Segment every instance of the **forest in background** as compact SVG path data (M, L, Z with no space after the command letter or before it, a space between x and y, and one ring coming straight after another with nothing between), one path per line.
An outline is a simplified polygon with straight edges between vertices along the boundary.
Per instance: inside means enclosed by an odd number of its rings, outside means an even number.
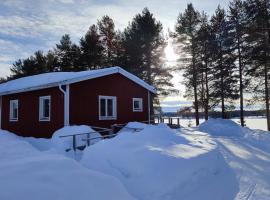
M165 61L164 50L167 44L162 25L146 7L141 13L136 15L123 31L116 30L113 19L106 15L90 27L86 34L82 36L78 44L72 42L69 35L63 35L59 43L46 53L38 51L28 58L16 60L11 68L11 76L7 80L48 72L90 70L113 66L119 66L136 75L148 83L156 87L158 92L155 104L158 108L158 97L163 97L177 92L171 81L173 71L182 71L184 75L184 83L186 87L185 97L193 99L193 108L195 112L196 124L199 125L199 112L203 112L206 121L210 113L217 107L221 107L221 118L228 118L227 111L231 111L232 107L239 101L241 126L244 126L244 105L264 102L268 127L270 131L269 96L270 42L270 0L234 0L229 3L228 7L224 9L218 6L214 14L209 16L203 11L196 10L192 4L188 4L184 12L180 13L176 21L175 29L170 32L170 37L174 39L175 50L179 56L178 64L174 66L168 66ZM248 94L248 100L244 99L244 94Z

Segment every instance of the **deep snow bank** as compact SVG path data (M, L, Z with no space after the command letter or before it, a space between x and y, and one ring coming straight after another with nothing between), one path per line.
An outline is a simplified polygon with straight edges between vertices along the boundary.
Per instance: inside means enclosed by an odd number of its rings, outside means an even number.
M86 149L82 158L81 163L87 167L118 178L126 187L129 193L141 200L165 200L186 199L184 200L206 199L233 199L237 191L237 182L235 176L225 162L222 156L217 149L215 142L211 140L208 135L202 135L200 140L197 135L195 140L190 135L186 138L182 137L181 132L177 133L173 131L164 125L154 126L150 126L139 124L131 123L126 126L132 127L145 128L139 132L122 131L119 135L112 139L100 142Z
M208 133L214 136L244 136L245 132L246 132L245 129L240 126L235 122L231 121L233 120L225 119L221 119L217 118L219 119L210 119L207 121L206 121L199 125L199 129L200 131Z
M99 172L93 171L81 166L80 164L73 160L60 155L47 152L40 152L31 145L24 139L6 131L0 130L0 199L16 200L20 199L35 200L37 199L41 200L56 199L61 200L63 199L68 200L81 199L79 200L90 199L106 200L111 199L119 199L123 200L130 199L134 199L127 192L121 183L117 179Z

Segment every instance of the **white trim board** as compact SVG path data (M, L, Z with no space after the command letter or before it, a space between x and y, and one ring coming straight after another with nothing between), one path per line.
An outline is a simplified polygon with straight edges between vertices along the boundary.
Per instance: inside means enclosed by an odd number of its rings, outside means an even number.
M156 91L154 87L148 84L136 76L128 72L120 67L111 67L109 68L101 69L97 70L93 70L78 72L54 72L36 75L17 79L0 84L0 95L5 95L25 92L37 90L48 88L55 87L62 85L70 84L92 79L118 73L122 75L136 83L156 95Z

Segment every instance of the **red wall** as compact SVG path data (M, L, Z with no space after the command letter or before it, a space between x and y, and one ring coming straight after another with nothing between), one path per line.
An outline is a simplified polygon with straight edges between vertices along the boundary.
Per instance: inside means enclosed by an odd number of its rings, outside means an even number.
M118 123L126 123L130 121L144 121L148 120L148 91L134 82L119 74L114 74L98 78L84 81L70 85L70 125L76 125L85 124L102 127L108 127L113 124ZM64 98L62 93L58 87L4 96L2 98L2 128L23 136L42 137L51 137L54 131L64 126ZM99 120L99 106L98 97L99 95L110 96L117 96L117 120ZM45 121L39 122L39 97L51 95L51 120L48 122ZM18 122L9 122L9 101L13 99L18 99L19 103ZM133 112L132 98L143 98L143 112Z
M108 127L113 124L118 123L126 123L130 121L144 121L148 120L148 91L142 87L130 80L120 74L112 74L114 75L105 76L101 78L92 79L85 81L73 84L70 87L70 124L85 124L97 126L102 127ZM108 96L117 96L117 120L99 120L99 103L98 101L99 95ZM143 112L133 112L133 105L132 98L136 97L143 98Z
M63 114L64 110L63 101L63 95L60 90L56 86L56 88L45 89L36 91L22 93L3 96L2 99L2 129L8 130L22 136L43 137L47 138L51 137L53 132L59 128L63 127ZM47 96L49 95L51 96L51 112L50 121L39 121L39 96ZM9 122L9 101L13 99L19 99L18 122Z

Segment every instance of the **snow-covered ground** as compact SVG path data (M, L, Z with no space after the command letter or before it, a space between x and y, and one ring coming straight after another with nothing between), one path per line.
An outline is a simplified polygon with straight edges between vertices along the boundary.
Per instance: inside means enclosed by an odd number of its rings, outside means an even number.
M258 129L266 131L267 129L267 125L266 118L264 117L246 117L245 119L245 123L248 128L254 129ZM196 122L194 118L189 119L187 118L183 118L179 120L181 121L180 122L181 126L186 127L194 127ZM232 118L231 120L239 124L240 124L240 119L238 118ZM173 123L175 124L177 123L177 119L175 118L173 118ZM200 121L200 123L203 123L205 121L204 118L201 118ZM167 121L169 120L165 119L165 123L169 122Z
M91 146L87 147L79 157L73 152L67 155L60 151L58 147L68 148L69 141L62 142L55 137L51 140L46 139L22 138L6 131L0 130L0 199L34 199L111 199L168 200L183 199L188 200L207 199L224 200L269 199L270 193L270 137L269 132L252 130L247 128L242 128L230 120L212 119L197 128L184 128L177 130L172 130L162 123L156 126L130 122L127 127L137 128L136 132L129 128L122 129L119 135L113 138L100 141ZM72 132L83 132L90 127L69 127L58 131L55 135L65 135L69 133L69 129L73 129Z

